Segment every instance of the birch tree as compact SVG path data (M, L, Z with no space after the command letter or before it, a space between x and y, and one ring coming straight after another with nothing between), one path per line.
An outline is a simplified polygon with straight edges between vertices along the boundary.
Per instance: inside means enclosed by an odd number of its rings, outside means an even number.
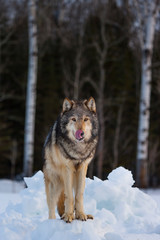
M34 133L35 121L36 99L36 93L37 71L38 52L37 43L37 32L36 11L36 0L29 0L28 3L28 19L29 41L29 53L28 74L27 86L26 105L26 110L25 123L24 144L24 172L25 176L29 176L32 175L33 165L34 143Z
M147 177L148 175L147 171L148 147L149 125L150 115L150 102L151 88L152 72L151 67L152 63L153 45L156 23L156 19L158 14L160 1L156 0L151 1L149 0L146 1L136 0L134 4L136 10L138 23L138 35L140 43L141 49L141 90L140 94L139 117L138 135L137 148L137 160L136 181L139 186L146 187L148 181Z

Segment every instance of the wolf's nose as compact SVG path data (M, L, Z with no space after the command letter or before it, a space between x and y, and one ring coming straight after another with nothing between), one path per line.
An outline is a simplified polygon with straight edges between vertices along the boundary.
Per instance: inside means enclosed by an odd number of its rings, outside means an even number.
M83 137L84 136L84 132L82 131L81 133L81 137Z

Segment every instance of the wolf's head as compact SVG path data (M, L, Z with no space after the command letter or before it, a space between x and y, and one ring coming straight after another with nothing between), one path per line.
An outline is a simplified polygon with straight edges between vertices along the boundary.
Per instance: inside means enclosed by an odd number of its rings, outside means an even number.
M98 123L96 111L96 105L95 100L91 97L90 96L89 100L77 101L70 100L67 98L64 99L61 115L61 130L71 141L80 142L87 142L96 137L97 137L98 133Z

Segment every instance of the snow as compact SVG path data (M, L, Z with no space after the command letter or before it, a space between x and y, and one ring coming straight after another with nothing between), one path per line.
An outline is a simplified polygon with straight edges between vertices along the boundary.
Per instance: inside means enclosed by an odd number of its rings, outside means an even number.
M94 176L94 181L86 177L86 185L84 197L84 205L86 213L94 215L94 220L88 220L84 222L76 220L69 224L60 219L57 213L57 219L53 220L48 220L48 211L46 201L43 174L41 171L37 172L33 177L24 179L26 183L27 187L18 194L17 195L16 203L10 202L4 211L1 211L0 216L0 239L7 240L61 240L59 239L68 240L135 240L160 240L160 209L158 206L160 199L157 194L153 195L153 190L148 193L155 196L154 199L150 196L137 188L133 187L134 181L131 172L123 167L119 167L110 173L107 179L103 181ZM4 201L0 197L0 203Z
M21 191L23 188L24 190L24 182L20 182L8 180L9 179L3 179L1 180L0 181L0 192L7 193L12 193L10 192L15 193L17 193Z
M0 213L4 212L9 203L10 202L14 204L21 202L21 198L20 197L17 193L24 189L24 182L10 181L12 180L5 179L1 179L0 182Z
M9 203L16 204L20 202L21 202L21 200L20 196L15 193L7 193L3 194L5 193L0 193L0 213L4 212L7 207Z

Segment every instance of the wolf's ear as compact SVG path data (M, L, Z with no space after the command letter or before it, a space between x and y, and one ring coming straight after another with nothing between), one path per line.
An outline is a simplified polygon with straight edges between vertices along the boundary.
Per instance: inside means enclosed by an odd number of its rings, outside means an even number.
M90 97L89 100L85 100L84 102L87 107L91 112L95 112L96 114L96 105L95 101L93 97Z
M67 98L65 98L63 102L62 112L64 113L64 112L68 111L72 108L73 104L73 101L72 101Z

